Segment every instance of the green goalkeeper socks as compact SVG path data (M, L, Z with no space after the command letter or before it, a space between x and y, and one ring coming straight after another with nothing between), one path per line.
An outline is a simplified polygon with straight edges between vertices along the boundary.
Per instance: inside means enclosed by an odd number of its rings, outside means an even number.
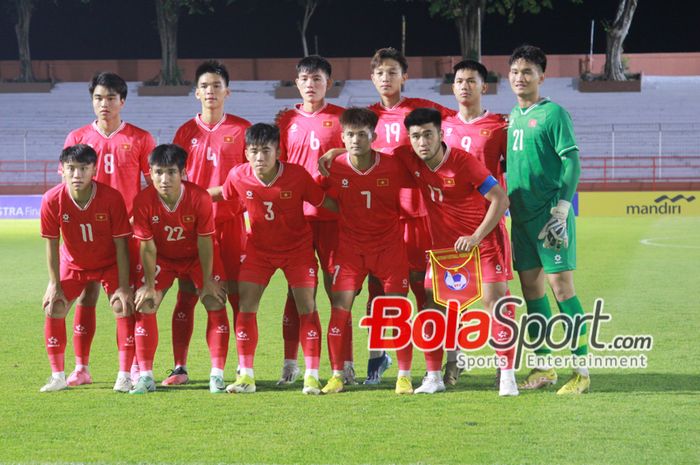
M584 311L580 302L577 296L574 296L562 302L556 302L561 312L566 314L574 320L576 315L584 316ZM581 324L578 330L576 347L572 352L574 355L583 356L588 354L588 347L586 335L587 333L587 324ZM569 332L573 329L569 328Z
M542 297L535 300L526 300L526 306L528 315L539 314L543 316L547 322L548 322L552 315L550 305L546 294ZM532 323L528 325L528 332L530 340L540 339L544 341L543 334L544 336L546 328ZM547 355L551 353L551 351L543 341L543 345L539 348L535 350L535 354L540 355Z

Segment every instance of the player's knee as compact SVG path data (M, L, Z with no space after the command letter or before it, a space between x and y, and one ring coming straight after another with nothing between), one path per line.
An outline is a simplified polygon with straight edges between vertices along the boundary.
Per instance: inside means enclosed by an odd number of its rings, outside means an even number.
M56 301L51 303L45 307L45 313L49 318L60 319L65 318L68 312L68 308L63 301Z
M215 311L221 309L226 306L219 301L219 300L212 296L204 296L201 301L207 311Z

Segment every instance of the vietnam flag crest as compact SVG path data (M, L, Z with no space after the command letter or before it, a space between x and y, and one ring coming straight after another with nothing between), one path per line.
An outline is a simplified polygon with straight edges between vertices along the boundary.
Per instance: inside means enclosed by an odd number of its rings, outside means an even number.
M292 197L292 191L281 191L280 194L280 198L283 199L291 199Z
M105 213L96 213L95 216L95 220L101 222L107 221L108 217L109 216Z
M121 149L126 151L130 150L131 146L130 144L124 143L125 144L121 144Z
M488 129L482 129L481 128L480 133L481 136L489 138L491 135L492 131Z
M460 312L482 297L482 279L479 250L476 246L470 253L456 252L452 248L429 250L430 264L430 270L434 299L436 303L446 306L449 300L455 300L460 303Z
M194 221L194 215L183 215L182 219L183 223L193 223Z
M324 120L322 124L324 128L325 127L328 128L333 126L333 121L331 120Z
M377 186L380 187L388 187L389 185L389 179L387 178L378 178L377 181Z
M453 178L443 178L443 182L445 187L454 187L455 185L455 179Z
M225 135L223 138L224 143L232 143L234 140L234 136L229 135Z

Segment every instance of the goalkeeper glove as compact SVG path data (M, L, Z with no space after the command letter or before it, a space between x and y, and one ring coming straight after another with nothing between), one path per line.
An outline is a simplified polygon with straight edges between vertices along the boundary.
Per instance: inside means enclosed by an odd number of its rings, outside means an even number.
M567 218L571 206L570 202L560 199L556 206L552 208L550 212L552 216L548 222L544 226L538 235L538 239L543 241L544 248L558 250L568 247Z

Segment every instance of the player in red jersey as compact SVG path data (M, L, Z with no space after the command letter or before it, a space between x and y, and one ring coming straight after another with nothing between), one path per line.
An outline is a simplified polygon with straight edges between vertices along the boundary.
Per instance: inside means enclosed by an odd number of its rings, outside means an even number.
M188 154L186 167L187 179L205 189L222 185L230 169L237 165L245 162L244 132L251 125L247 120L225 113L224 104L230 94L228 71L222 63L215 61L205 61L197 69L195 75L196 88L195 96L201 103L201 112L178 129L172 142L184 148ZM245 229L242 209L236 202L219 202L213 206L216 232L215 238L225 270L228 296L235 316L238 310L237 278L245 243ZM172 320L172 339L174 367L170 376L163 381L163 385L176 385L186 383L188 379L186 365L188 351L194 325L194 309L198 299L192 281L180 279L176 305Z
M135 333L137 357L141 377L129 394L142 394L155 391L152 366L158 342L158 331L156 313L165 294L176 278L183 278L193 282L207 311L207 340L212 365L209 386L211 393L223 393L225 388L223 377L229 342L229 322L225 307L226 293L220 282L221 266L216 255L213 237L215 233L212 201L207 191L193 183L184 180L187 154L180 146L173 144L163 144L155 148L149 157L150 171L153 184L142 191L134 200L134 234L140 242L142 286L136 292L135 302L137 311Z
M395 48L383 48L376 51L371 60L371 79L380 97L380 101L368 107L379 116L376 131L377 137L371 147L376 150L385 150L409 144L408 133L404 127L403 122L406 115L416 108L430 107L438 109L445 117L453 115L454 111L429 100L403 97L401 93L401 88L408 78L408 64L406 58ZM425 294L423 288L423 278L427 261L425 252L430 246L425 206L421 197L416 189L404 189L401 195L402 219L404 235L410 267L410 286L416 298L417 306L423 309L425 302ZM390 361L387 355L381 352L372 352L368 364L368 379L377 379L376 374L384 371ZM371 276L369 283L369 302L375 295L381 295L381 287Z
M64 183L49 190L42 199L41 214L41 234L47 241L46 253L49 277L49 283L43 299L43 307L46 315L44 330L46 347L52 371L51 379L41 388L41 392L50 392L64 389L68 386L64 372L64 358L66 343L65 318L72 304L88 284L94 282L102 285L107 293L117 324L117 344L119 352L119 372L114 387L115 391L128 392L131 386L128 369L134 354L134 336L133 295L129 285L129 258L127 240L131 233L124 201L117 190L92 179L95 173L98 156L92 148L83 143L63 149L60 158ZM62 236L63 244L58 248Z
M322 391L326 393L336 393L344 390L343 369L345 340L348 336L347 329L351 324L351 311L357 290L370 272L381 281L385 294L406 296L408 289L408 265L400 221L399 193L402 187L415 185L404 167L398 160L383 153L372 150L371 145L376 135L374 131L377 121L376 114L365 108L349 108L342 115L340 120L343 130L343 139L347 152L338 156L330 168L330 176L318 180L330 195L338 200L340 210L339 231L339 244L333 259L332 307L327 336L329 353L333 374ZM399 373L395 391L400 394L413 393L410 374L412 358L412 346L398 351Z
M127 84L121 77L113 73L103 72L95 75L90 82L89 90L96 119L92 123L72 131L68 135L64 144L65 148L78 144L87 144L97 152L95 180L108 185L120 192L126 205L128 215L131 216L133 200L141 189L141 174L148 181L148 155L156 145L151 133L121 120L121 114L127 95ZM73 341L75 350L76 370L69 375L67 383L72 386L92 383L88 367L91 346L95 331L95 308L99 293L99 283L90 281L76 303L73 326ZM132 270L138 260L138 242L133 240L129 242Z
M404 161L422 192L428 209L433 249L453 248L458 252L469 252L474 247L479 247L483 280L483 300L490 310L497 300L505 295L507 288L507 277L505 271L505 259L498 240L498 224L508 206L508 199L504 190L481 162L467 152L443 145L440 112L434 109L423 108L412 111L406 118L404 124L409 133L411 147L402 147L395 150L395 155ZM415 392L431 394L445 389L441 371L443 348L425 353L427 372L422 384ZM432 296L432 278L429 266L426 275L425 286L431 308L438 308ZM507 389L501 384L500 395L518 395L513 373L512 383L508 383Z
M240 309L235 326L240 373L235 382L226 388L231 393L255 393L254 359L258 338L257 316L260 300L271 276L278 269L282 269L294 295L300 320L300 338L306 365L303 394L320 394L321 389L318 374L321 340L321 328L314 296L317 280L317 264L313 249L311 229L304 215L303 204L307 202L317 207L335 208L335 202L326 196L307 171L299 165L279 161L279 128L259 122L246 130L246 155L249 163L232 168L223 186L209 190L213 197L241 202L247 209L251 224L246 253L239 275Z
M483 164L505 189L504 168L506 153L508 120L506 115L492 113L482 107L481 97L485 92L488 85L485 81L487 76L487 69L483 64L470 60L465 60L454 65L453 70L455 74L453 90L459 106L459 111L457 115L443 119L442 126L445 142L448 146L466 151L473 155ZM497 240L504 256L505 268L504 272L508 281L513 279L510 241L504 216L498 224ZM461 371L457 366L458 351L448 351L444 377L445 384L455 385ZM514 349L496 352L505 358L508 363L504 368L508 379L512 377ZM494 330L494 339L500 343L509 333ZM505 315L511 318L515 318L515 309L510 305L505 308ZM483 301L488 310L493 308L494 302ZM510 295L508 288L505 295ZM508 390L508 386L504 386L504 390ZM510 384L505 379L503 383Z
M282 112L278 115L276 124L280 129L280 160L301 165L312 175L317 172L317 163L320 156L330 149L342 146L341 131L339 120L344 108L325 102L326 91L333 85L331 64L323 57L313 55L301 59L296 66L297 75L296 84L303 101L293 108ZM337 245L338 237L337 215L325 209L319 209L309 204L304 204L304 211L313 233L313 242L321 267L326 294L330 295L330 276L328 272L331 257ZM289 290L283 316L284 360L281 377L277 384L289 384L294 382L298 375L297 358L299 343L299 320L293 296ZM345 356L345 382L354 383L354 370L352 354L352 342L350 337L348 350ZM352 331L351 325L348 330Z

